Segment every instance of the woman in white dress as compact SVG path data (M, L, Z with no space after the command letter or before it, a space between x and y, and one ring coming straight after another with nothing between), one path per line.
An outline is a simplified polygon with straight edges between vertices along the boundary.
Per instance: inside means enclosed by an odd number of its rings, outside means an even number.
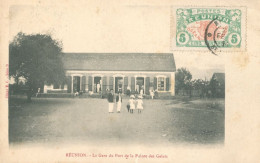
M154 90L151 90L150 93L152 100L154 97Z
M99 93L100 92L100 88L101 86L99 82L98 81L96 88L97 86L97 88L96 92Z
M121 109L122 101L122 97L120 92L116 98L117 108L117 113L120 113Z

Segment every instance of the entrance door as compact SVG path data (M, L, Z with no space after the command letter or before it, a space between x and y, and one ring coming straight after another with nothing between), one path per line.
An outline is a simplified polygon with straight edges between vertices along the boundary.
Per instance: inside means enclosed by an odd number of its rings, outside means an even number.
M101 77L94 77L94 93L98 93L101 92L102 88L101 88L102 86L102 82Z
M115 77L115 93L120 93L118 92L122 93L123 91L123 77Z
M140 93L144 94L144 77L137 77L136 80L136 90L140 95Z

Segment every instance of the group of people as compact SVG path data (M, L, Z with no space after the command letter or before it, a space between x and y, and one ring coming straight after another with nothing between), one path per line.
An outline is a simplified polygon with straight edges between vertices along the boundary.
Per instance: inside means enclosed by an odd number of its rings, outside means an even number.
M134 110L138 110L138 113L141 113L144 108L143 107L143 102L142 98L143 98L140 94L139 96L131 95L126 107L129 113L130 112L132 115L134 112ZM117 114L121 112L122 104L122 97L121 93L118 93L116 96L116 98L114 98L113 90L111 90L108 94L107 101L108 99L108 111L109 113L113 113L114 107L114 100L116 103Z
M128 112L131 111L129 112L133 114L134 110L137 109L139 114L140 113L141 113L144 108L143 109L143 104L142 97L143 96L139 95L136 100L136 97L133 95L131 95L129 101L127 105Z

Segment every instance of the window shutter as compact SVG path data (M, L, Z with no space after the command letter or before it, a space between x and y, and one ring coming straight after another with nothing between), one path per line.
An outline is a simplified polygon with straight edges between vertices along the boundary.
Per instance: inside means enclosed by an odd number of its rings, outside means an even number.
M154 77L154 90L158 89L157 88L157 77Z
M110 90L113 89L114 78L113 77L109 77L109 88Z
M72 78L71 76L67 76L66 78L67 88L67 93L71 93L71 84L72 80L71 82Z
M92 76L89 76L89 80L88 78L89 81L88 84L89 82L88 86L88 90L91 91L92 91Z
M150 83L150 77L148 77L146 78L145 87L145 94L149 95L150 91L149 93Z
M131 92L135 92L135 77L131 77Z
M104 94L106 91L107 81L107 77L105 76L103 77L102 78L102 90L101 90Z
M169 82L169 77L167 77L166 80L166 91L169 91L169 85L170 87Z
M128 77L124 77L124 93L126 94L128 83Z
M86 84L86 76L82 76L82 91L85 92Z

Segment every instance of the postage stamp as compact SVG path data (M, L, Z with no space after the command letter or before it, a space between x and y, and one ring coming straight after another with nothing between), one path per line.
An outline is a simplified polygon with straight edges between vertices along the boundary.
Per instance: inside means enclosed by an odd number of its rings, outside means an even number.
M178 7L180 8L175 8L173 17L175 18L175 26L171 30L175 29L175 33L173 36L172 41L174 49L179 49L177 48L194 50L201 49L207 49L216 54L217 50L221 49L230 50L228 49L237 50L236 49L240 50L245 48L245 25L244 21L246 12L242 9L238 8L224 8L226 7L208 8L194 8L184 8Z

